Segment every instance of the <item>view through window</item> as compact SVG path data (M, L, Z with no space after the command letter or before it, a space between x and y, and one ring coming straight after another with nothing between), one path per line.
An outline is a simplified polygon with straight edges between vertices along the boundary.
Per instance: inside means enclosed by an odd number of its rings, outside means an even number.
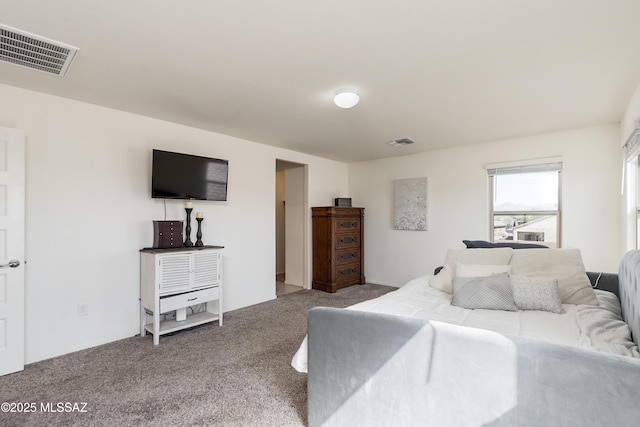
M490 178L491 200L491 237L493 242L508 241L524 243L539 243L551 247L560 247L560 225L561 213L560 209L561 167L561 162L533 164L486 168Z

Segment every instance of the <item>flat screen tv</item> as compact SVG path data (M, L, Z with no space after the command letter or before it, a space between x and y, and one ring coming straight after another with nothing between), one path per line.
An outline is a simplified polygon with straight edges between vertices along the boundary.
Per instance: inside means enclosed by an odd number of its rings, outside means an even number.
M227 201L228 160L178 153L153 149L152 176L152 198L187 199L221 201Z

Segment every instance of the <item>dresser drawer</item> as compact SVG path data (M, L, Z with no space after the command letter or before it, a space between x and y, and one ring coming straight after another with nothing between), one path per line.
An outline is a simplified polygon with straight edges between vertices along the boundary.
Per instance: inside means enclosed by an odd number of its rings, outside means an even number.
M334 219L335 223L335 227L336 233L350 232L354 232L359 233L361 226L361 217L339 217Z
M360 247L360 234L341 234L335 236L336 246L335 245L336 250L344 249L354 247Z
M336 251L336 257L335 261L336 265L347 264L361 261L360 260L360 249L361 248L357 247L352 249Z
M160 298L159 305L160 303L160 314L181 308L203 303L209 301L219 299L219 287L208 288L199 290Z
M360 279L360 264L353 264L341 266L336 268L336 282L338 283L345 282L349 282L358 283Z

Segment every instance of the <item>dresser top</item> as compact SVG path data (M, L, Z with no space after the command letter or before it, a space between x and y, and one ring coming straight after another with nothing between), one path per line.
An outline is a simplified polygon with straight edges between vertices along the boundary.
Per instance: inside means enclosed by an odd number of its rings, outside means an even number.
M346 216L360 216L364 215L364 208L354 207L344 207L328 206L326 207L312 207L312 216L331 216L335 215Z

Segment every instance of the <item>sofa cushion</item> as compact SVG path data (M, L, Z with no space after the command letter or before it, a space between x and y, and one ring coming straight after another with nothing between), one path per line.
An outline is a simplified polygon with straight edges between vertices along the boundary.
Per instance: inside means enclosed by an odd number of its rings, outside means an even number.
M514 251L510 261L512 275L545 278L558 280L558 287L562 303L577 304L599 305L585 270L580 251L576 249L551 249L547 250L525 249Z

